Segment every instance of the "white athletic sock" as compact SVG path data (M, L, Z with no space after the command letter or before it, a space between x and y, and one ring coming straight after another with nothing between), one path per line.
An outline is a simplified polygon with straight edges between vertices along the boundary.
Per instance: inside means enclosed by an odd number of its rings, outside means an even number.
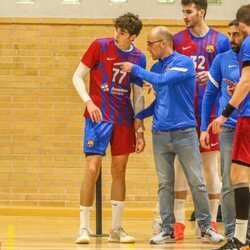
M242 220L236 219L236 223L234 237L238 239L238 240L244 244L245 244L246 240L246 235L248 223L248 220Z
M212 221L215 221L216 222L218 211L219 203L219 199L211 199L209 200L210 206L210 212Z
M89 222L92 209L92 205L91 207L87 207L83 206L80 205L80 230L84 228L88 228L89 230Z
M183 199L175 199L174 204L174 209L176 223L177 222L184 224L185 224L185 200Z
M111 228L112 230L116 230L120 228L121 228L121 223L123 212L124 205L124 201L119 201L111 200L112 210L112 223Z

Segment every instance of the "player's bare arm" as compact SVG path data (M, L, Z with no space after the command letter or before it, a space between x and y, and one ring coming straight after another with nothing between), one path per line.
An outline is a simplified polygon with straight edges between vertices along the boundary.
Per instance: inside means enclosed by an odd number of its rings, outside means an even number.
M143 124L143 121L137 118L135 118L134 121L134 125L135 131L138 131L139 128L143 128L141 129L145 130L145 128Z
M229 103L234 107L237 108L246 97L249 93L250 89L250 80L249 82L250 76L250 66L249 66L242 68L242 74L239 82L236 87L233 95Z
M152 84L149 83L145 81L144 82L143 86L147 88L147 93L149 94L153 91L153 87ZM155 93L154 92L154 94L155 94Z
M134 111L135 115L144 109L144 104L145 106L143 91L142 87L137 85L133 83L133 103ZM136 153L139 153L143 151L145 147L144 130L144 129L143 125L135 129L136 133Z

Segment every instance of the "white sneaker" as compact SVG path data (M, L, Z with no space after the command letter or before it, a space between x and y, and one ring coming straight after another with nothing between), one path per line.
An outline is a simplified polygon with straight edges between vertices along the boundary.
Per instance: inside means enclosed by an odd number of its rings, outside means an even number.
M153 236L153 237L149 239L149 243L152 244L159 244L170 243L174 243L175 241L174 235L173 231L172 233L167 233L163 231L158 234L159 235Z
M109 236L108 239L109 242L128 243L133 243L135 242L135 238L133 236L127 235L125 231L121 228L120 228L116 230L110 230Z
M76 240L75 243L80 244L88 244L90 241L90 233L88 229L86 228L84 228L80 230L79 235Z
M212 228L208 228L205 232L201 232L201 237L203 242L206 239L207 241L208 239L210 243L214 243L216 244L224 241L225 239L223 235L222 237L222 235L215 232ZM205 239L203 239L204 237Z
M201 237L201 232L197 222L197 220L195 220L195 236L198 240L198 238L202 240L202 242L207 243L211 242L210 241L209 239L205 237ZM211 221L211 226L213 230L213 231L217 233L218 229L217 231L217 223L215 221Z

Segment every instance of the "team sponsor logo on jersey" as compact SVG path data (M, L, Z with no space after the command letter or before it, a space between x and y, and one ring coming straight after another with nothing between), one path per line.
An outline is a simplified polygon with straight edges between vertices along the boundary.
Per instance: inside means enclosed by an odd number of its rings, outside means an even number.
M108 92L109 90L108 84L106 83L104 83L100 85L101 88L104 92Z
M215 50L215 45L211 44L207 44L206 47L206 51L209 53L213 53Z
M128 93L128 89L118 88L112 87L111 90L111 94L116 95L122 96L127 93Z
M89 140L87 143L88 148L89 147L93 147L94 145L94 141L93 140Z

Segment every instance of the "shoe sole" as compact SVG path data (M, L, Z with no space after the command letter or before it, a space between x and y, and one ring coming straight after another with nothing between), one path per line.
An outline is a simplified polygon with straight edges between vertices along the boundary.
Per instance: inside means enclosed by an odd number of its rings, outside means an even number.
M135 241L120 241L112 240L108 240L108 242L115 243L125 243L123 244L135 243Z
M219 244L225 241L225 239L222 240L222 239L219 241L214 242L205 237L201 237L201 241L204 243L217 244Z
M151 240L149 243L154 245L161 244L175 243L177 241L173 239L174 240L166 240L159 242L155 242Z
M78 241L74 242L77 244L89 244L89 241L87 240L80 240Z
M108 238L108 241L114 243L135 243L135 240L128 240L128 241L116 239L118 240L115 239L112 239Z

